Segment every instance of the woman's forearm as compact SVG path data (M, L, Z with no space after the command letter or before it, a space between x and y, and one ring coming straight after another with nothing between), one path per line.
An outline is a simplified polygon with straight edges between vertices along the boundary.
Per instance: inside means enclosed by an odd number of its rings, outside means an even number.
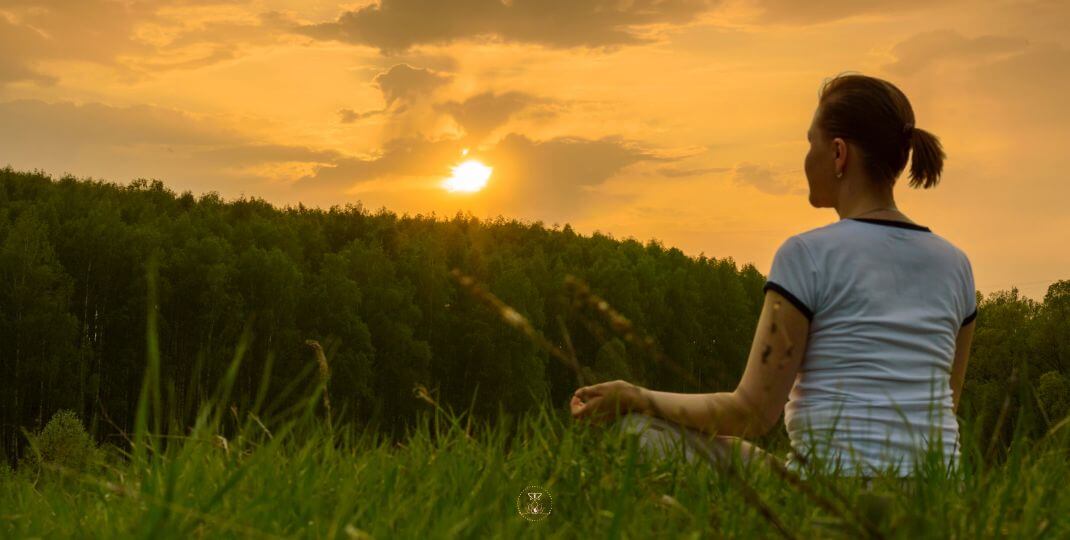
M745 437L763 433L765 429L752 408L746 406L735 392L700 393L675 393L652 390L640 387L637 411L713 435Z

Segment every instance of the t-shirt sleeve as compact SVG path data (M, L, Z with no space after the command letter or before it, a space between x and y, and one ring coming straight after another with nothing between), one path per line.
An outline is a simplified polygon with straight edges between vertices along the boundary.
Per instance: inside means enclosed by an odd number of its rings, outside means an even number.
M976 292L974 278L972 270L972 266L968 258L964 256L965 266L965 283L964 298L966 307L965 312L966 314L962 321L961 326L965 326L975 319L977 315Z
M812 321L817 305L817 293L818 273L813 258L802 241L796 236L791 236L776 251L768 277L762 292L772 289L782 295L804 314L808 320Z

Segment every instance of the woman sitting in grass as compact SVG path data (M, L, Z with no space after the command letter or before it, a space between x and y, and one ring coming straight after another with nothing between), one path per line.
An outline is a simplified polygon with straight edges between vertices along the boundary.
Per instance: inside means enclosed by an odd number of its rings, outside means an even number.
M835 208L840 220L790 237L776 251L764 290L765 298L745 370L735 391L698 394L659 392L619 380L578 388L571 400L572 416L602 422L617 419L622 428L641 433L642 448L668 452L685 434L684 454L691 461L696 453L722 460L734 447L745 460L772 458L743 439L766 434L777 422L782 411L793 451L788 467L799 467L798 456L815 457L844 474L870 475L890 470L904 476L911 474L923 452L943 457L946 467L954 464L959 456L957 409L965 374L976 313L976 298L971 265L965 253L929 228L914 222L895 207L893 188L911 153L910 186L928 188L937 185L945 156L936 136L917 127L909 99L895 85L877 78L848 73L824 83L807 135L810 145L804 164L812 207Z

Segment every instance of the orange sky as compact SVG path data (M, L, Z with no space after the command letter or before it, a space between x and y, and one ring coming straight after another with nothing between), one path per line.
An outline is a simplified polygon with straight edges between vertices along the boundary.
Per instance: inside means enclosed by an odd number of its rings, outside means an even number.
M977 285L984 293L1014 286L1039 300L1053 279L1070 279L1070 183L1065 175L1070 137L1070 38L1070 1L827 1L812 3L783 0L395 0L343 2L271 0L40 1L0 0L0 165L128 183L133 178L159 178L174 190L258 196L274 203L327 206L360 201L368 208L451 217L457 210L571 225L579 232L658 240L687 252L754 263L765 274L776 248L787 236L837 220L835 210L809 207L802 165L808 146L806 134L822 79L848 70L890 79L910 97L919 126L940 137L948 157L940 185L931 190L910 190L901 176L896 197L905 214L964 249L973 263ZM440 188L463 150L495 169L484 191L465 194Z

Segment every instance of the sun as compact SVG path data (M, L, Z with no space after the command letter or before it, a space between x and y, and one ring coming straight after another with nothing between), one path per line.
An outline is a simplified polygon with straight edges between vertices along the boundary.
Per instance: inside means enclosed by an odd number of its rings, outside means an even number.
M491 175L493 169L474 159L469 159L452 168L452 176L444 181L442 185L447 191L456 192L476 192L482 189L486 184Z

